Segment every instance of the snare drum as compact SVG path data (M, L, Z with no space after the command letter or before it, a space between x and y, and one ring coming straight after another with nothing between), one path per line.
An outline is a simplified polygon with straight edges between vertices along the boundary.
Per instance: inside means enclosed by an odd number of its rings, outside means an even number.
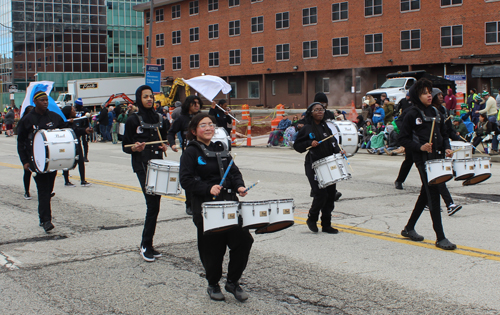
M225 149L229 150L230 152L231 148L231 139L224 127L216 127L215 130L214 136L213 136L211 141L215 143L215 142L220 141L224 145Z
M451 150L455 151L460 150L458 151L453 153L452 159L459 160L471 159L472 157L472 148L471 144L467 142L457 141L450 141Z
M318 183L319 188L323 189L328 186L332 185L339 181L344 180L350 179L351 175L347 169L347 164L342 154L335 154L316 161L312 164L312 168L314 169Z
M293 199L281 199L279 200L273 200L267 201L268 205L269 221L269 225L256 230L255 233L258 234L271 233L279 231L288 228L294 224L294 203Z
M269 201L250 201L246 202L240 202L239 207L239 212L242 219L244 228L255 229L267 226L270 222L268 213L269 209Z
M463 182L463 186L474 185L484 181L488 179L492 176L490 166L491 157L481 157L479 158L472 159L474 160L475 168L474 177L470 178Z
M221 232L229 230L234 228L238 226L238 217L237 213L238 209L238 202L234 201L216 201L212 202L206 202L202 203L202 214L203 218L204 234L208 234Z
M455 181L468 179L473 176L474 176L475 170L475 164L473 159L457 159L459 160L454 160L452 161L453 167L454 177L455 175Z
M428 185L435 185L443 183L448 181L452 179L453 177L452 161L448 159L447 160L443 159L437 159L433 160L429 160L425 162L425 166L428 179Z
M146 181L146 193L152 195L177 195L180 193L179 178L179 173L180 163L168 160L156 159L149 160Z
M359 150L358 144L359 138L357 125L350 121L346 121L326 120L327 126L328 126L337 140L337 141L342 147L346 151L346 155L351 156L355 154Z
M32 150L33 148L33 164L37 173L45 173L57 170L69 170L75 168L77 161L77 147L78 141L73 130L69 128L65 129L38 130L34 136Z

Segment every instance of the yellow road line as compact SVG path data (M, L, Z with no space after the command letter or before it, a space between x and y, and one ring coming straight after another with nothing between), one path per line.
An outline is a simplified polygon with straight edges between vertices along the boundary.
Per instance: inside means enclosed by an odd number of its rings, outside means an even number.
M397 234L395 234L346 225L338 224L334 224L340 231L352 234L388 241L431 249L437 250L441 250L435 246L434 242L427 240L420 242L411 241ZM490 260L500 261L500 252L464 246L457 246L457 250L448 251L454 253L474 257L482 258ZM142 191L139 187L121 184L94 179L88 179L86 180L94 184L135 192L142 193ZM11 168L22 169L22 165L17 165L0 162L0 166L10 167ZM181 201L185 201L185 197L183 196L176 197L172 196L161 196L168 199ZM295 217L295 223L305 225L307 218L299 217ZM80 179L76 175L75 178Z

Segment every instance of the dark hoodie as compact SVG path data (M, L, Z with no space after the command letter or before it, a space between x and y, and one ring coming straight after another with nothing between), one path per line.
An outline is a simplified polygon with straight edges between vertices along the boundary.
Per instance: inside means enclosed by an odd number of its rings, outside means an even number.
M153 91L148 85L141 85L136 92L136 105L138 108L138 112L130 115L126 122L122 145L122 150L126 153L131 154L132 166L134 172L142 171L146 171L148 161L152 159L162 159L162 151L159 144L146 145L145 149L141 152L133 152L131 147L125 147L126 145L138 142L160 141L159 134L160 131L162 140L166 140L168 130L170 126L168 120L163 120L159 114L155 112L154 107L148 108L150 109L145 108L142 102L142 91L147 89ZM139 117L143 120L142 126Z
M432 105L425 107L420 100L416 90L415 85L410 88L410 100L414 105L406 110L405 113L400 129L399 143L405 148L414 152L414 162L425 161L432 159L443 158L445 149L450 149L450 146L444 123L445 118ZM441 122L435 122L434 134L432 142L433 152L429 153L420 150L421 146L429 142L432 126L432 121L425 121L421 113L428 117L433 117L440 116Z

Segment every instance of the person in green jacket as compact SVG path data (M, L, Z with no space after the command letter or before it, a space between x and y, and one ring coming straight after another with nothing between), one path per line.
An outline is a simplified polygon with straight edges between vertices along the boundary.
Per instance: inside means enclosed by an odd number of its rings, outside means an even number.
M462 137L465 138L468 133L467 127L466 127L459 116L455 116L453 119L453 128L457 135Z

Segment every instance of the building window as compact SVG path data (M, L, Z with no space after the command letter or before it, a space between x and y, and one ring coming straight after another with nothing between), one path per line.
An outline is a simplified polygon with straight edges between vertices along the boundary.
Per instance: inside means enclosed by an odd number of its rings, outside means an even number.
M219 65L219 52L210 52L209 55L209 59L208 57L209 63L209 67L218 67Z
M348 2L343 2L339 3L336 3L332 4L332 21L338 21L347 20L348 18Z
M217 39L219 36L219 29L218 24L213 24L208 26L209 30L208 31L208 35L209 39Z
M180 44L181 42L181 31L179 30L177 31L173 31L172 34L172 45Z
M237 50L230 50L229 53L229 64L232 65L240 65L241 61L241 57L240 56L241 54L239 49Z
M309 25L316 24L317 22L317 7L312 7L310 8L306 8L302 10L303 14L303 25Z
M191 15L195 15L199 13L199 5L198 0L194 1L189 2L189 14Z
M279 61L286 61L290 59L290 44L278 44L280 45L276 45L276 60Z
M462 25L457 25L455 26L449 26L441 27L441 47L453 47L462 46L463 41L462 38L463 31L462 30Z
M277 13L276 16L276 29L285 29L289 28L289 12L284 12L282 13Z
M156 63L157 65L161 65L161 71L164 71L165 69L165 59L163 58L158 58L157 60L156 58Z
M249 81L248 84L248 98L251 99L256 99L260 98L259 81Z
M146 25L150 23L150 12L145 12L145 17Z
M441 0L441 6L443 7L447 6L462 5L462 0Z
M164 46L164 34L156 34L156 47L160 47Z
M163 9L159 9L155 11L156 21L157 22L165 21L164 20L164 13Z
M172 70L181 70L181 56L175 56L177 57L172 57Z
M218 0L208 0L208 11L213 11L218 10Z
M240 0L229 0L229 7L233 7L241 5L240 4Z
M332 52L333 56L344 56L348 55L348 37L344 37L340 38L333 38L332 41Z
M486 43L489 44L496 44L500 43L500 21L496 22L487 22L486 25Z
M264 0L251 0L251 3L261 2Z
M199 27L194 27L196 28L190 28L190 42L194 42L199 41Z
M190 67L191 69L195 69L200 67L199 54L192 54L194 55L190 55Z
M240 20L236 20L234 21L230 21L229 24L229 36L236 36L240 35Z
M252 59L252 63L260 63L264 62L264 47L262 46L258 47L252 47L252 56L251 54Z
M232 98L237 98L237 83L235 82L230 82L231 90L229 94L229 97Z
M416 50L420 49L420 30L408 30L404 31L401 31L401 49L402 51L407 50Z
M301 78L297 78L293 77L295 78L289 78L288 81L288 94L301 94L302 92L302 80Z
M317 58L318 54L318 42L316 41L305 41L307 42L303 42L303 58Z
M420 8L420 0L401 0L401 7L400 5L401 12L414 11L419 10Z
M172 19L175 19L180 18L181 14L181 9L180 5L173 5L171 9L172 11Z
M365 16L372 16L381 15L382 13L382 0L365 0Z
M326 78L320 77L316 77L315 80L315 93L321 92L325 93L329 93L329 79L327 76Z
M252 33L263 32L263 21L264 17L262 16L258 16L260 17L252 17L251 20L251 31Z
M379 53L383 51L383 37L381 33L377 34L373 34L365 35L365 54L374 53Z

